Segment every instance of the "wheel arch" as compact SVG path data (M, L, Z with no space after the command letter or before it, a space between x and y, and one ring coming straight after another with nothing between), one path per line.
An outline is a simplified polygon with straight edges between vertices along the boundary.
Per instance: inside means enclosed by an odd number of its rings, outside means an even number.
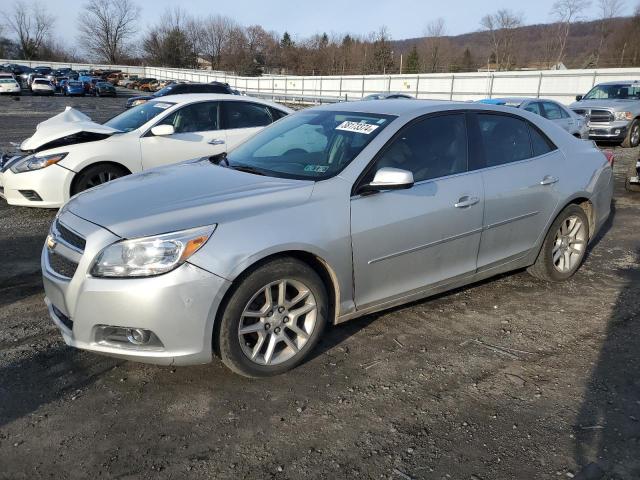
M89 169L99 165L109 165L117 167L122 169L126 171L127 175L132 174L132 171L125 165L119 162L113 161L103 160L105 161L99 161L94 163L90 163L86 165L81 169L74 175L69 188L69 195L72 196L78 179L82 173Z
M314 270L320 277L327 291L329 302L329 322L335 324L337 319L340 296L340 289L338 279L335 272L326 260L315 254L304 250L284 250L261 257L245 267L233 280L231 285L226 291L220 302L215 316L212 341L213 349L217 352L218 345L217 338L219 331L220 319L224 311L229 300L243 280L252 272L264 265L274 260L282 258L294 258L304 263Z

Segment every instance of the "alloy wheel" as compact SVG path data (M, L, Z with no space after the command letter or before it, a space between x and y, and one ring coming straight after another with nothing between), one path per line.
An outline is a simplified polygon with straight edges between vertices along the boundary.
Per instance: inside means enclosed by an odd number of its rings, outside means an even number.
M243 310L238 329L238 337L243 353L253 362L260 365L275 365L283 363L297 355L307 342L315 329L318 311L316 299L310 289L300 281L289 279L283 279L266 285L253 295Z
M554 266L559 272L564 273L571 271L579 264L585 252L587 241L587 229L581 218L575 215L571 215L564 220L557 231L552 251L552 259Z

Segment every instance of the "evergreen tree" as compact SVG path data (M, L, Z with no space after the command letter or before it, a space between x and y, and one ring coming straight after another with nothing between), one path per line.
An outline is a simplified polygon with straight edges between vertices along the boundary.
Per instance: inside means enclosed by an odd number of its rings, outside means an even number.
M420 64L420 59L419 54L415 45L414 45L407 58L406 68L404 73L415 74L419 72Z
M290 48L294 46L294 43L290 35L287 31L285 31L281 40L280 44L282 48Z

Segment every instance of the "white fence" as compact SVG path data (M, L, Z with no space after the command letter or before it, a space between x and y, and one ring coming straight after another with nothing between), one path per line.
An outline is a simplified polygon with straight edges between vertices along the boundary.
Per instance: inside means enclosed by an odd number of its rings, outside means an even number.
M640 68L585 70L543 71L485 72L450 74L339 76L278 76L242 77L219 72L151 67L146 67L146 76L162 79L175 79L202 82L218 81L227 82L233 87L243 91L260 93L339 98L355 100L372 93L387 92L404 92L421 99L437 99L465 101L510 96L541 97L554 99L567 104L572 102L577 94L584 94L595 84L607 81L640 80Z
M75 69L98 68L115 68L130 73L161 79L171 79L201 82L222 81L241 91L256 93L318 97L329 99L355 100L372 93L387 92L405 92L421 99L470 100L508 96L542 97L555 99L564 103L572 103L576 94L584 94L595 84L607 81L640 80L640 68L633 68L545 71L484 72L446 74L339 76L285 76L267 75L259 77L243 77L220 72L152 67L119 66L0 60L0 63L18 63L28 65L68 66Z

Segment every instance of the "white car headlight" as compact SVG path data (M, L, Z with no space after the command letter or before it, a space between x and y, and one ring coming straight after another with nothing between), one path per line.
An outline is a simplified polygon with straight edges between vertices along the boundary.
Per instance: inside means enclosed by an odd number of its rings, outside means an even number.
M147 102L147 100L145 99L139 99L132 102L132 106L135 106L143 104Z
M181 265L207 242L217 225L211 225L162 235L119 241L103 249L97 256L91 269L91 275L95 277L111 277L115 278L130 277L144 277L158 275L169 272Z
M634 115L630 112L614 112L614 116L615 120L632 120Z
M49 155L41 156L30 155L24 158L11 167L10 170L14 173L20 173L37 170L44 168L57 163L66 157L68 153L58 153Z

